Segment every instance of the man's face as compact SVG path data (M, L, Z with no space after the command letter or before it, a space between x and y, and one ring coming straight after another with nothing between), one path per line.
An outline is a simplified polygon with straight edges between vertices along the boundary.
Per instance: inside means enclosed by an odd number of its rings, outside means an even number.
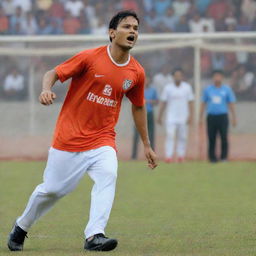
M174 81L179 83L180 82L182 81L183 77L183 73L180 71L176 71L173 75Z
M239 68L238 71L240 76L241 76L245 75L246 71L244 67L243 66Z
M221 84L223 79L223 75L219 73L215 73L213 76L213 80L215 84Z
M15 76L15 78L18 74L17 70L15 69L13 69L12 72L13 76Z
M173 8L169 8L167 11L167 16L171 17L172 16L174 15L174 11Z
M18 6L15 11L16 12L16 16L21 16L22 14L22 10L20 6Z
M125 18L120 22L115 30L114 29L110 29L109 31L109 35L112 39L112 42L125 49L132 49L135 44L137 40L138 36L138 22L134 17L130 16L129 16Z

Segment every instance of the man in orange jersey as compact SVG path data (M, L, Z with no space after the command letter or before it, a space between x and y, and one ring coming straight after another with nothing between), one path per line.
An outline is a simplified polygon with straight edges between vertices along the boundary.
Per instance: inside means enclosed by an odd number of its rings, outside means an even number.
M44 74L42 89L39 99L42 104L51 105L57 96L50 90L57 80L63 82L72 77L72 81L58 119L54 135L53 143L50 149L46 168L44 174L43 183L37 186L31 196L24 212L17 220L9 236L8 246L11 251L19 251L23 249L24 240L27 233L32 224L50 209L59 199L73 190L86 172L95 183L91 195L91 205L89 221L85 230L85 242L84 249L89 250L106 251L113 250L117 245L117 240L105 237L104 232L111 210L114 198L117 173L117 163L114 128L117 122L123 96L126 95L132 103L132 112L135 123L144 145L145 154L150 168L156 168L156 156L151 147L148 137L144 96L144 82L145 76L143 68L129 53L136 41L138 36L139 19L135 13L130 11L122 11L115 15L110 22L109 29L110 45L83 51Z

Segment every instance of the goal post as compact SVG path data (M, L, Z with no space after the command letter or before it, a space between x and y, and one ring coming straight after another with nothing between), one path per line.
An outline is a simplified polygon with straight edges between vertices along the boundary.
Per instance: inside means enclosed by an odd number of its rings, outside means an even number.
M109 43L108 36L92 35L60 35L56 36L0 36L0 61L2 69L0 76L2 83L12 66L17 66L25 77L27 97L23 100L9 101L5 98L1 88L0 105L0 111L3 118L3 124L0 129L0 138L5 146L0 149L0 158L25 157L40 158L45 156L50 142L56 118L66 91L66 87L59 84L55 87L60 96L52 108L53 115L49 114L46 110L39 105L37 100L43 72L52 68L69 57L80 51ZM256 32L219 32L215 33L194 34L190 33L182 34L169 33L160 34L141 34L132 52L139 60L145 68L146 73L153 77L157 73L161 72L161 67L170 67L168 71L176 65L184 67L185 73L194 90L195 98L195 125L188 149L188 154L191 159L205 159L205 150L206 140L200 135L198 124L202 86L209 81L210 77L205 77L205 69L202 56L203 52L224 54L233 53L243 53L251 56L256 55ZM249 112L253 107L256 100L238 101L238 118L239 124L237 128L232 130L237 145L248 137L246 143L256 137L256 118L251 118ZM130 154L123 149L121 141L125 141L128 133L131 142L133 127L129 112L129 103L124 100L123 111L126 118L121 118L118 127L120 145L119 151L123 158L128 159ZM251 150L240 152L235 144L233 157L237 159L256 159L256 152ZM164 139L164 128L157 126L157 147L160 157L163 157ZM30 141L23 151L17 149L17 145L22 146L25 141ZM36 142L41 145L41 149L37 148ZM130 128L127 134L127 127ZM227 78L230 79L230 73Z

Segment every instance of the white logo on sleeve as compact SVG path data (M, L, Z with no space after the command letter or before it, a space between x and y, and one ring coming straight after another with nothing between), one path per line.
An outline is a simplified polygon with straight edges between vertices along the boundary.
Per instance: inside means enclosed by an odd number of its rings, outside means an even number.
M95 78L102 77L104 77L104 75L96 74L95 73Z
M112 87L111 86L107 84L107 86L106 84L103 90L103 94L107 96L111 96L112 92Z
M132 84L133 81L131 80L126 79L125 81L124 79L123 85L123 89L126 90L130 88Z

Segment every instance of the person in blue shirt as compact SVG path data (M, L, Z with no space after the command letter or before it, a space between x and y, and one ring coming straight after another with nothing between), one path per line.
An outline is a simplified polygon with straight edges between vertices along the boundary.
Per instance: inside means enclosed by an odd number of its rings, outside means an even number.
M154 135L155 133L154 114L154 106L158 104L158 97L156 89L150 86L150 79L147 77L146 79L144 96L146 101L147 117L147 121L149 138L152 149L156 148L155 147ZM137 158L138 148L139 139L139 135L135 127L134 132L133 142L132 153L132 159L136 159Z
M214 163L219 160L216 156L215 147L216 149L216 142L217 136L220 136L221 142L221 152L220 161L226 161L228 156L228 128L229 120L228 115L230 111L231 124L236 127L236 115L234 105L234 103L236 100L235 96L231 88L227 85L223 84L223 72L219 70L215 70L212 75L213 83L207 86L203 91L201 107L200 114L200 122L203 123L203 116L206 108L207 116L207 123L208 145L208 157L210 162Z

